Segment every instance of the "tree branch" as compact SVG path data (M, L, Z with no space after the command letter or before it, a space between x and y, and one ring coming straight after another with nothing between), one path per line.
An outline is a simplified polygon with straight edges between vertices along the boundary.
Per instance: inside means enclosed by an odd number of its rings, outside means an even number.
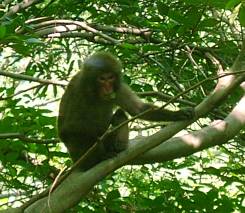
M126 42L131 44L140 43L144 43L149 42L158 44L163 42L151 37L153 31L149 29L143 29L131 27L104 26L96 24L89 24L83 21L67 20L62 19L56 20L51 20L50 21L51 17L40 17L42 18L31 19L25 22L26 24L30 24L35 33L41 36L55 38L53 37L63 38L70 37L68 38L75 37L80 37L88 40L93 42L105 44L120 44L120 41L106 34L107 32L116 33L120 33L141 36L137 39L126 39ZM16 32L22 34L29 33L25 29L20 27L21 28L16 29ZM87 32L78 32L82 29Z
M151 149L160 145L163 146L162 142L167 140L177 133L179 131L189 125L193 121L181 121L177 122L174 122L164 128L160 131L135 144L128 149L118 154L117 157L109 159L100 163L91 169L85 172L74 172L65 179L54 191L49 198L47 197L42 198L25 209L26 213L40 212L41 210L45 212L51 211L55 213L61 212L77 204L83 196L87 194L96 183L113 171L122 166L130 162L132 162L139 156ZM213 138L229 140L230 138L229 134L233 135L238 132L245 123L245 115L244 108L245 100L244 97L230 115L226 118L224 123L212 125L209 130L213 130L211 139L209 139L209 134L205 134L207 131L200 130L186 138L182 144L189 146L189 149L198 148L202 147L202 142L207 141L212 147ZM245 80L245 74L238 75L225 76L218 84L213 92L200 104L196 108L197 115L200 116L206 113L228 96L231 92ZM245 46L237 58L233 66L230 70L230 72L244 69ZM66 202L60 202L60 200L66 196ZM187 156L187 151L183 153ZM181 153L180 154L175 157L179 157ZM203 137L206 137L206 141Z
M245 104L245 95L225 120L219 120L212 123L211 125L193 133L189 134L183 136L170 139L158 146L136 159L130 162L130 164L141 164L149 163L162 162L175 159L181 157L188 156L192 154L210 147L217 145L221 145L227 142L232 138L242 129L245 124L245 110L244 112ZM135 143L140 143L145 139L141 139L130 142L132 147Z
M12 6L8 12L4 14L5 15L1 17L0 20L2 20L15 14L29 7L39 3L43 2L43 0L24 0L24 1L13 6Z
M0 140L3 139L19 139L28 143L45 144L57 143L60 142L58 139L35 139L28 137L21 133L1 133L0 136Z
M245 114L244 110L245 102L245 95L226 119L194 133L177 138L174 138L165 142L159 146L149 151L142 156L129 162L131 164L141 164L146 163L161 162L188 155L212 146L222 144L226 142L235 135L245 124ZM45 211L51 211L54 213L58 213L73 206L84 196L89 192L94 185L113 170L117 169L119 164L125 162L125 158L137 150L141 143L145 143L146 139L150 143L157 139L154 135L142 140L138 140L131 144L130 149L121 153L117 157L102 162L91 169L83 173L81 172L74 172L54 191L49 200L50 206L48 206L48 197L43 198L32 205L25 210L25 213L32 213L39 212L41 209ZM61 198L66 196L66 202L60 202ZM168 132L169 128L162 131L163 134ZM163 137L157 136L159 141ZM175 125L171 125L172 129Z
M37 78L31 76L9 72L0 71L0 75L16 79L21 80L25 80L29 81L38 82L44 84L51 84L61 86L65 86L68 84L58 81L48 80Z

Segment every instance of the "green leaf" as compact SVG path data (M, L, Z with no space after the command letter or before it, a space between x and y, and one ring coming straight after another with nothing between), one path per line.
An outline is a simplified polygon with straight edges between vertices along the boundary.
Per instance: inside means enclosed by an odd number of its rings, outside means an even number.
M1 25L0 28L0 39L4 38L6 34L6 27Z
M9 172L12 177L16 176L17 175L17 171L16 168L12 167L7 168L9 169Z
M107 194L107 199L106 197L107 201L111 201L115 199L120 197L121 196L118 190L114 190L112 191Z
M169 10L169 6L168 6L165 4L161 2L158 2L157 5L158 10L161 15L167 15Z
M210 6L212 6L218 8L225 9L227 2L227 0L209 0L208 2Z
M239 15L239 20L242 26L245 26L245 6L243 6L240 8Z
M185 19L182 14L181 11L174 10L170 10L168 14L169 17L174 20L178 23L181 24L182 23L183 24Z
M186 14L184 19L185 27L190 28L194 28L192 27L199 23L201 16L201 12L199 12L197 8L195 6L191 8Z
M203 0L185 0L185 3L191 5L201 5L205 3Z
M199 27L200 26L201 27L213 27L219 23L216 19L212 18L208 18L204 20L200 23Z
M30 38L25 41L28 43L41 44L42 44L44 43L40 40L36 38Z
M232 9L233 8L240 3L241 3L241 0L229 0L226 5L226 9Z
M7 160L11 162L14 161L19 157L19 153L15 152L10 152L6 154L6 159L9 159Z
M135 45L127 43L125 43L121 45L122 47L126 49L129 49L134 50L139 48Z

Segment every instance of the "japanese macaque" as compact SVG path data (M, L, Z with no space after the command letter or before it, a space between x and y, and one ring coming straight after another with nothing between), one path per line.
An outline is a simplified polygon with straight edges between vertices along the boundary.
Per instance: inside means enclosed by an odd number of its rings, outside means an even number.
M110 125L115 126L128 119L125 113L126 110L130 115L136 115L143 112L148 109L153 109L139 118L150 121L173 121L189 119L193 118L194 110L190 108L183 110L175 111L171 111L159 108L149 103L144 103L130 88L127 84L123 82L121 74L122 66L119 60L109 53L103 52L98 52L85 60L81 69L71 80L61 100L58 121L58 132L59 136L67 148L73 161L77 161L97 141L99 137L103 135ZM106 158L112 153L118 153L128 148L128 125L126 124L118 129L101 142L79 167L83 170L87 170ZM113 108L116 106L120 107L113 115Z

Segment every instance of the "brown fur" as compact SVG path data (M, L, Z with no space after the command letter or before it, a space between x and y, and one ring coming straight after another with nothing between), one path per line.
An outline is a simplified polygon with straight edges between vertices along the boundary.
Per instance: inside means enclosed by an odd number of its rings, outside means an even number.
M108 128L111 123L115 126L127 119L126 115L122 110L118 110L113 117L113 107L117 105L132 115L140 113L149 108L155 108L152 104L144 103L121 79L121 62L109 53L99 52L86 59L80 72L75 75L70 82L62 98L60 105L58 121L58 132L59 136L66 146L70 154L73 161L78 160L97 140ZM82 165L80 165L81 169L86 170L103 160L107 156L109 152L119 152L127 148L128 142L128 125L124 126L108 137L107 140L100 144ZM168 120L181 120L193 118L193 109L183 110L175 112L163 109L155 109L140 118L153 121ZM108 99L104 99L100 97L100 86L97 79L104 73L112 73L115 77L113 88L115 95Z

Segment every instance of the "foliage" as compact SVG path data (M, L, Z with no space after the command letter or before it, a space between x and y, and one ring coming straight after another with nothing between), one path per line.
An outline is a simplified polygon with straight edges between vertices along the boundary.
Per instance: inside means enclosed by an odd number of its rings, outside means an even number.
M124 79L134 90L147 99L161 104L168 99L154 96L146 97L146 92L155 91L174 96L184 91L196 83L216 75L218 70L226 70L232 65L241 48L245 22L245 6L242 0L230 0L202 1L198 0L166 1L119 0L109 1L68 0L34 1L30 6L24 1L6 1L0 4L0 124L0 175L1 185L0 205L2 209L19 206L35 194L50 185L60 170L71 163L64 147L58 140L56 134L56 119L58 108L58 102L63 92L64 86L79 68L81 60L93 51L106 50L112 52L122 60L124 67ZM232 212L245 211L244 166L244 128L230 143L219 147L211 148L200 153L159 164L140 166L127 166L120 169L98 184L90 194L73 209L78 212ZM183 96L169 107L173 109L197 105L215 88L216 80L206 82ZM191 127L198 130L207 125L210 120L223 119L235 105L241 96L241 90L235 89L231 95L219 108ZM147 134L155 131L153 124L150 129L142 134ZM137 121L132 124L132 127L143 125ZM22 6L15 10L16 5Z

